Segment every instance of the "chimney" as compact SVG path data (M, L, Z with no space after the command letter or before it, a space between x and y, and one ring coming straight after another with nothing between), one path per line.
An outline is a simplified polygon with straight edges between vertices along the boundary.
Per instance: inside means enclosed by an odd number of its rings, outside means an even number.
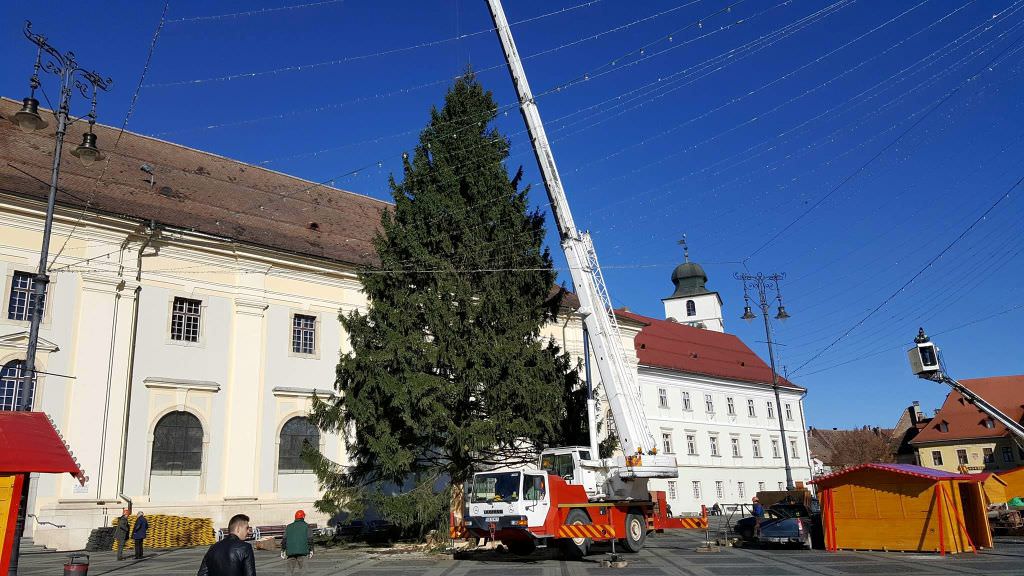
M911 412L911 422L916 425L924 419L924 415L921 409L919 401L912 401Z

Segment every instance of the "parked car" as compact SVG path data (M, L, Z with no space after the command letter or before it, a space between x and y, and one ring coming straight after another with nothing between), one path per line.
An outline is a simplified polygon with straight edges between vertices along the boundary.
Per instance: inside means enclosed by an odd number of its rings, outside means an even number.
M734 531L746 542L789 544L798 544L809 549L813 547L815 542L821 542L821 533L820 510L816 500L811 500L808 505L787 501L778 502L765 509L759 531L756 530L757 518L750 516L739 520L734 526Z

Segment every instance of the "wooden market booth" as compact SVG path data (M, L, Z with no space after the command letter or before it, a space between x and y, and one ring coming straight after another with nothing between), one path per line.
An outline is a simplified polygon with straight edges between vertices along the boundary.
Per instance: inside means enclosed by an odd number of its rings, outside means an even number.
M0 415L0 574L7 574L12 558L15 541L18 534L19 509L23 494L27 492L29 473L70 473L84 484L87 479L47 415L41 412L3 411Z
M1008 501L1016 497L1024 498L1024 465L1014 469L999 473L1000 478L1006 483L1005 494Z
M861 465L814 480L821 505L826 549L833 551L841 549L908 551L922 551L946 553L974 552L977 548L992 547L993 542L986 512L986 499L980 475L964 475L907 464L873 464Z

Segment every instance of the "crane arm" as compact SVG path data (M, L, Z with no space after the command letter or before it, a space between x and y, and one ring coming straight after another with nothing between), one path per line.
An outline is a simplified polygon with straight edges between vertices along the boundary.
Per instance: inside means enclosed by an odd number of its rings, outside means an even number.
M656 442L650 430L640 401L639 388L631 368L627 363L618 325L590 235L576 228L542 121L527 79L500 0L488 0L490 11L518 97L521 109L541 173L580 306L579 310L589 334L598 369L623 450L628 453L649 452L656 448Z

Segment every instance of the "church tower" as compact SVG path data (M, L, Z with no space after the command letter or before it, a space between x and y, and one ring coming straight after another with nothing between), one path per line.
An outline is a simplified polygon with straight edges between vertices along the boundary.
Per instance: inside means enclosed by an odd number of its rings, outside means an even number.
M725 332L722 311L722 300L717 292L709 291L706 287L707 277L702 267L698 264L689 260L688 249L685 237L679 242L684 248L684 262L674 269L671 279L676 289L671 296L663 299L666 318L681 323L718 332Z

